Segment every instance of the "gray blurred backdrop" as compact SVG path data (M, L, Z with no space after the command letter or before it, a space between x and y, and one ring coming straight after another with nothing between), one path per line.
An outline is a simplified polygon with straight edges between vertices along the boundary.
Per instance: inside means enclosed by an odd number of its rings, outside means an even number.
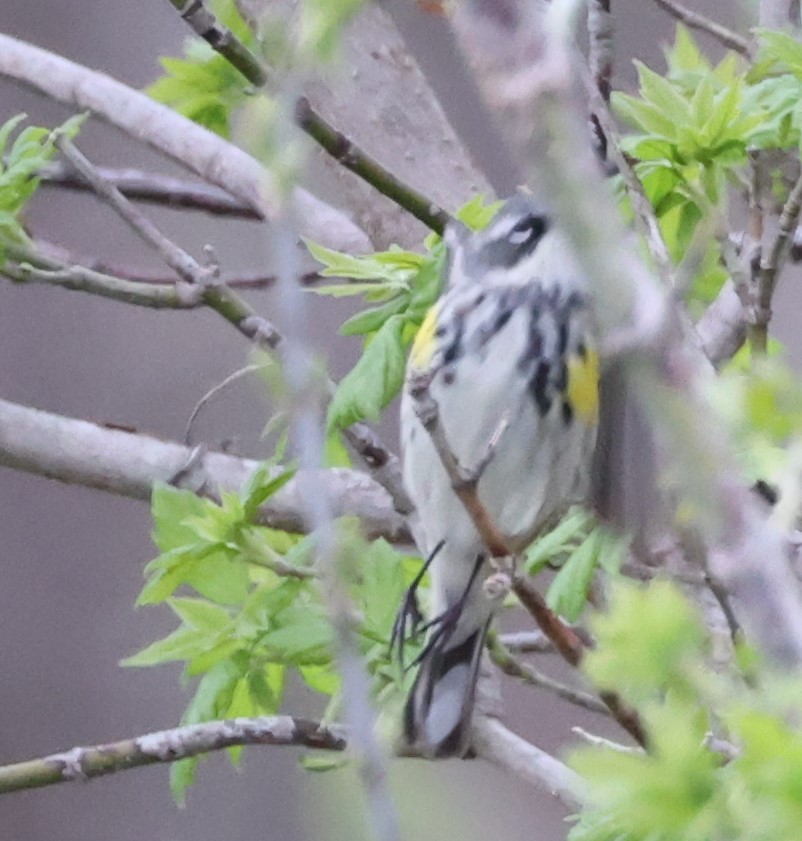
M122 670L117 661L173 627L167 609L133 610L145 563L153 556L146 505L0 469L0 763L7 763L71 747L120 738L175 725L188 698L176 668ZM167 438L179 438L197 398L247 360L246 343L213 313L157 313L45 287L16 288L0 280L0 397L72 416L127 425ZM233 841L358 838L360 793L348 773L310 776L297 767L295 749L246 749L241 773L233 772L223 755L205 762L184 811L175 809L167 787L167 767L153 767L83 784L63 785L0 799L0 841ZM159 54L177 54L188 32L166 0L0 0L0 31L19 36L140 87L155 79ZM407 761L394 763L392 776L410 839L562 839L564 811L550 798L475 762L432 764ZM36 197L29 218L35 231L77 250L121 263L162 268L113 214L92 198L47 190ZM469 91L442 22L419 12L410 0L398 0L390 5L419 60L439 90L453 122L502 190L505 170L495 165L494 147L476 125ZM257 225L154 210L151 216L194 255L207 242L214 242L226 271L258 269L264 251ZM209 442L233 437L241 453L260 455L259 433L266 419L266 403L260 384L244 379L205 412L198 431ZM647 0L613 0L619 31L616 86L633 85L632 55L663 66L657 52L670 37L674 25ZM570 741L570 726L581 719L536 690L507 687L510 725L548 750ZM171 166L106 126L92 124L81 134L81 147L97 162L113 166L151 166L170 172ZM0 121L25 110L35 124L53 125L69 115L66 110L0 80ZM334 350L333 371L341 374L355 358L358 345L335 337L343 308L329 302L314 311L314 332ZM796 344L794 293L787 283L777 305L776 329L782 338ZM742 9L728 0L710 0L692 5L732 23ZM288 705L293 713L309 709L310 700L299 687ZM252 294L255 305L272 316L269 292ZM600 732L604 723L589 717L583 724Z

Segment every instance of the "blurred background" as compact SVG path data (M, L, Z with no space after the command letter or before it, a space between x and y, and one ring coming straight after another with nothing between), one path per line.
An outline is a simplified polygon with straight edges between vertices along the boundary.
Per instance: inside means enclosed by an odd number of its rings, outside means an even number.
M175 725L189 697L176 668L123 670L117 661L167 632L173 625L168 609L133 609L145 564L153 555L147 505L0 469L0 764L21 760L80 745L113 740ZM0 280L0 397L65 415L125 425L168 439L180 439L192 407L205 392L247 361L247 344L215 314L154 312L44 287L16 287ZM247 748L239 774L222 754L204 763L183 811L170 800L166 766L130 772L85 784L62 785L0 799L0 841L73 841L229 841L360 838L360 794L349 772L312 776L298 767L296 749ZM410 839L441 838L556 841L565 835L564 812L554 799L475 761L433 765L409 760L393 763L392 780ZM142 88L158 76L158 55L177 55L188 31L166 0L1 0L0 29ZM510 188L496 151L475 119L474 98L443 22L407 0L396 0L388 5L473 155L501 191ZM49 188L35 197L29 218L33 232L78 252L159 271L161 266L112 212L92 198ZM213 242L226 272L260 269L265 249L259 225L153 209L151 217L195 256L206 242ZM505 682L508 724L548 751L570 743L574 723L604 733L605 721L579 714L547 694ZM212 443L233 438L238 452L259 456L267 403L260 383L246 378L215 400L202 416L197 435ZM663 68L659 50L672 39L673 22L646 0L613 0L618 29L615 87L632 88L634 56ZM97 164L176 169L109 127L93 122L81 133L80 146ZM315 301L310 332L331 350L332 372L340 376L354 360L359 344L337 337L342 304ZM70 115L67 110L0 79L0 122L23 110L34 124L55 125ZM799 359L799 338L794 321L798 294L787 282L777 299L776 331ZM691 5L737 27L746 12L731 0L709 0ZM299 686L285 704L290 713L309 712L311 701ZM269 291L250 296L257 308L273 318Z

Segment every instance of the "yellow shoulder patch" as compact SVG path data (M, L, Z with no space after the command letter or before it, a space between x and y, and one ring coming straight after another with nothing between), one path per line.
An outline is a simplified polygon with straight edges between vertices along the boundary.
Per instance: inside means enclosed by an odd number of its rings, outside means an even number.
M568 379L566 392L569 403L578 417L587 424L595 424L598 420L599 395L598 397L599 363L598 353L589 349L584 356L573 354L568 358Z
M428 311L416 335L410 354L410 363L413 368L424 369L430 362L436 349L435 334L437 327L437 319L439 311L439 304L435 304Z

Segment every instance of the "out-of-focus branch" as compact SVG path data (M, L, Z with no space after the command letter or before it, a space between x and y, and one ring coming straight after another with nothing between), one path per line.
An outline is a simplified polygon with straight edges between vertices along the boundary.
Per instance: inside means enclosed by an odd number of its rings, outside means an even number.
M181 473L181 486L218 501L221 490L238 491L260 463L217 452L203 453L193 460L193 449L145 435L52 414L0 400L0 465L67 483L81 485L120 495L149 501L155 483L168 483ZM386 491L368 476L358 471L338 468L316 471L310 480L326 487L335 516L354 516L361 520L368 535L384 537L393 542L411 542L404 518L396 512ZM257 520L262 524L292 531L303 531L302 492L296 477L265 503L260 510Z
M190 169L205 180L225 190L268 221L275 213L275 186L271 174L246 152L157 102L102 73L91 70L55 54L0 33L0 76L13 79L50 97L80 110L87 109L135 138L152 146ZM363 231L342 213L301 188L293 190L293 199L303 236L332 248L353 253L365 253L372 250L371 243Z
M743 344L746 338L747 327L744 307L732 281L728 280L723 286L716 298L709 306L696 324L695 329L701 349L716 369L733 357Z
M120 169L104 167L97 167L99 172L105 180L113 184L129 199L177 209L187 209L203 211L211 214L258 221L262 218L256 210L218 187L189 180L131 168ZM60 162L52 162L37 173L44 185L85 192L92 190L91 186L83 179L76 175L74 169Z
M758 8L758 18L761 26L774 29L784 29L790 25L796 27L800 27L800 5L799 0L760 0Z
M692 29L704 32L717 40L725 46L751 60L753 56L753 47L749 40L736 32L709 18L673 0L653 0L656 4L673 17Z
M498 719L484 715L475 715L472 727L472 745L478 756L540 789L549 791L571 809L578 809L583 804L584 786L582 778L557 759L518 736L503 725Z
M40 758L0 767L0 794L74 781L83 781L121 771L158 763L168 763L234 746L255 745L293 745L319 750L342 751L346 749L346 737L343 728L284 715L207 722L151 733L137 737L89 747L79 747Z
M468 52L487 102L506 120L509 113L516 126L528 115L534 136L526 138L519 157L532 161L552 200L581 266L592 280L598 321L608 340L623 332L630 342L618 342L623 375L672 454L675 476L686 478L685 490L703 514L698 523L710 547L710 570L739 601L750 637L782 664L802 664L802 598L787 561L783 536L770 525L740 477L734 456L710 410L705 395L707 376L701 356L686 341L676 311L633 249L628 246L623 222L605 194L595 161L589 153L573 98L571 41L581 0L552 0L545 22L534 20L524 0L503 0L505 14L484 14L489 0L473 0L461 5L454 19L464 49ZM516 45L516 51L500 55L494 47L501 42ZM548 48L543 53L544 29Z

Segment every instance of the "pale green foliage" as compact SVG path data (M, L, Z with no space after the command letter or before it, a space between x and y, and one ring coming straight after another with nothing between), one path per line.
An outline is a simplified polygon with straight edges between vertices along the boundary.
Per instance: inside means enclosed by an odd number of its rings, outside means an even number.
M159 60L165 74L145 90L149 95L197 123L226 138L230 137L232 116L245 101L249 88L248 82L224 57L216 53L207 43L196 37L191 37L186 42L184 59L164 57ZM232 0L213 0L210 5L220 22L229 29L249 48L255 47L255 39Z
M23 114L19 114L5 122L0 128L0 264L3 258L3 243L23 244L29 241L22 224L21 215L40 183L35 174L53 158L56 151L55 140L59 133L73 138L78 132L85 116L73 117L55 130L35 126L21 127L27 116Z
M665 77L638 62L639 96L614 93L613 104L620 117L639 132L624 138L622 148L636 160L635 169L655 210L672 259L681 262L699 231L699 224L704 219L708 228L728 228L728 190L746 181L749 151L795 148L799 142L800 98L802 94L802 81L792 72L785 72L778 66L777 43L794 42L797 52L787 48L781 55L800 55L800 45L779 33L763 33L765 61L761 69L749 69L743 60L729 52L715 68L701 52L686 29L678 25L675 45L665 53L669 69ZM727 275L720 263L720 249L714 239L704 243L702 264L694 282L690 303L706 303L714 297ZM709 239L710 231L702 231L705 240Z
M596 618L593 628L599 640L598 649L587 656L586 669L597 685L616 689L638 707L648 732L649 754L623 754L607 749L583 749L575 753L570 763L589 780L591 805L569 836L574 841L692 841L723 838L733 841L788 841L797 838L802 815L802 734L799 729L798 702L802 688L799 676L781 676L744 651L741 660L742 672L734 666L716 671L709 666L709 639L700 618L671 583L658 581L647 588L629 584L617 585L608 614ZM739 755L731 761L705 747L709 731L730 742Z
M258 507L292 478L293 472L267 463L253 475L241 494L225 494L220 504L168 486L157 487L153 495L154 540L162 553L145 568L146 582L138 604L166 603L180 622L175 630L123 661L123 665L142 667L180 661L188 678L201 678L181 721L186 724L215 719L276 713L280 706L288 670L295 670L308 688L336 702L340 682L333 661L333 633L316 579L292 577L292 568L314 573L316 561L314 539L253 524ZM389 642L396 609L418 565L382 541L364 542L353 525L342 523L339 548L353 601L362 618L359 630L360 647L379 696L387 702L398 695L408 679L390 657ZM173 793L179 802L193 780L198 759L188 759L172 767ZM233 760L240 752L232 749Z

